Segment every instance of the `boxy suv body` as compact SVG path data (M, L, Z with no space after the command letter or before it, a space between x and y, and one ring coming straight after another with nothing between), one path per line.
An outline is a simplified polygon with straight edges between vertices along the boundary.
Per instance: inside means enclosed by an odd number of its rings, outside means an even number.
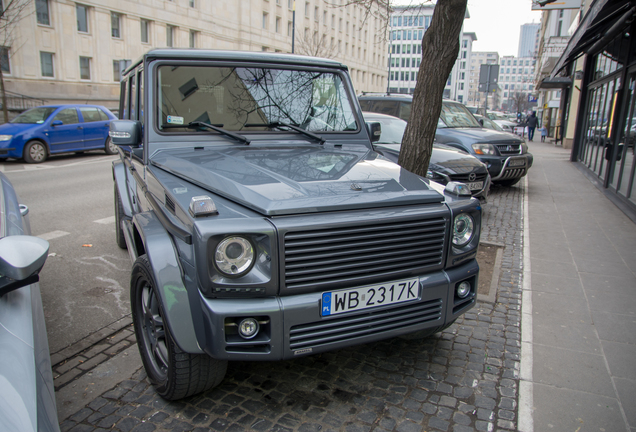
M288 359L406 334L429 335L446 327L475 304L478 273L476 258L482 210L465 185L442 186L408 172L375 153L345 66L334 61L300 56L244 52L192 50L157 50L149 52L127 70L121 86L120 120L112 121L110 134L122 157L113 163L117 244L128 250L134 262L131 279L131 307L140 353L149 378L164 399L178 399L209 389L222 381L228 360L271 360Z
M528 151L525 141L514 134L485 129L481 125L464 105L450 100L444 100L435 139L437 143L443 144L463 150L478 158L487 165L493 183L509 186L516 184L527 172L532 165L533 157ZM381 113L396 116L408 121L411 114L412 96L397 94L364 94L358 97L362 110Z

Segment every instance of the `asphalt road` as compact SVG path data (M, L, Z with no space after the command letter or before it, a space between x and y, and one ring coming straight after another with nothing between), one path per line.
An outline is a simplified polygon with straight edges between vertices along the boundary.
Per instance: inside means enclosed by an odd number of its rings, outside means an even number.
M16 189L21 203L28 205L32 234L48 240L50 244L50 253L40 277L40 282L50 350L52 354L129 314L129 282L131 263L127 252L118 248L115 241L115 221L113 205L113 185L111 163L119 156L108 156L101 152L95 152L52 157L42 164L33 165L14 160L0 162L0 169L5 173Z

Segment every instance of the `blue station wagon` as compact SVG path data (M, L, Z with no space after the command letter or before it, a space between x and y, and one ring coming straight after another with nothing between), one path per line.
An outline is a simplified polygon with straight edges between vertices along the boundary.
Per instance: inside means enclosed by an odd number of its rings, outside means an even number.
M68 152L78 152L97 149L103 149L108 154L117 154L117 147L112 144L108 135L111 120L117 119L109 110L102 106L90 105L57 105L55 106L44 106L33 108L23 113L10 122L0 126L0 158L22 158L29 163L40 163L45 161L49 155Z

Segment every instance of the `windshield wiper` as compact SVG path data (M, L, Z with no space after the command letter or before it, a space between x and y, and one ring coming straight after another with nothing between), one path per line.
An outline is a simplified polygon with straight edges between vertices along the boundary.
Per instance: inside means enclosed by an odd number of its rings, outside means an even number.
M322 137L318 135L301 128L294 125L289 124L280 122L272 122L274 123L262 124L245 124L244 127L265 127L278 128L285 127L311 138L317 140L320 144L324 144L326 140L322 138Z
M222 134L230 137L247 145L250 145L250 140L241 135L223 129L217 125L214 125L199 121L193 121L186 125L166 124L161 125L161 129L178 128L188 128L193 129L199 127L204 127L213 130Z
M241 135L234 133L213 125L204 122L198 121L193 121L188 124L188 127L205 127L209 129L213 130L230 137L247 145L250 145L250 140Z

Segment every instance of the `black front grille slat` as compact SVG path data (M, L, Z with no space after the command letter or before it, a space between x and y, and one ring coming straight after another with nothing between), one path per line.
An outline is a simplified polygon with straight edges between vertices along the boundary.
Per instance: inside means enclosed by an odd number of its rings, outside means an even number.
M332 243L325 246L320 247L297 249L290 250L286 247L286 258L298 254L312 254L318 252L324 252L328 251L341 250L345 247L349 249L355 248L359 248L378 245L395 245L398 240L410 240L414 238L413 236L406 236L406 238L402 238L402 236L393 236L395 237L384 238L371 241L362 241L353 243L349 243L345 245ZM421 235L415 238L421 241L426 241L440 237L439 230L430 234Z
M431 301L405 305L385 310L375 310L362 314L331 319L292 327L290 331L290 349L297 349L310 346L317 346L345 341L358 337L384 332L396 328L400 328L432 321L442 318L442 299Z
M304 241L298 240L290 240L286 238L286 245L295 247L319 245L326 244L330 244L334 242L354 242L361 239L367 239L393 237L397 235L404 236L411 236L420 233L430 232L439 229L439 226L431 226L433 227L428 227L405 229L400 229L384 230L376 232L371 230L365 233L357 233L354 235L348 235L330 236L324 234L317 238L308 239Z
M374 266L393 262L405 259L402 254L398 254L398 256L386 257L382 257L378 259L365 261L366 266ZM322 270L337 271L339 270L356 269L361 266L356 262L348 264L334 264L325 263L323 264L329 268L323 268ZM311 267L309 268L305 267L305 270L289 271L286 272L288 279L292 279L296 276L300 276L308 274L313 274L316 270L320 270L322 269L315 269ZM431 258L435 259L439 254L439 250L435 251L410 255L410 259L427 259Z
M305 273L305 277L287 277L288 287L290 283L304 282L314 280L329 279L333 280L335 279L348 277L354 275L366 275L370 272L397 269L411 269L419 263L419 266L437 264L440 262L437 258L438 254L433 259L423 262L419 256L409 260L403 259L395 263L391 263L383 265L367 266L359 267L353 271L350 267L347 271L329 272L325 272L321 274L313 273Z
M465 174L462 174L450 175L450 177L453 181L470 182L476 182L483 181L487 178L487 174L485 173L483 174L478 174L476 175L474 180L470 180L469 175Z
M417 269L431 268L442 264L447 223L444 217L437 216L432 218L403 220L363 225L353 223L349 226L341 226L318 230L290 231L285 234L283 251L285 288L307 288L311 286L322 289L328 289L330 284L341 284L380 278L393 277L401 272L405 275Z
M364 225L363 227L353 226L344 228L324 229L318 231L300 232L290 232L286 234L286 241L292 241L297 239L321 237L332 235L340 235L360 233L367 233L374 230L401 229L431 225L442 223L444 222L443 220L435 219L433 220L423 220L399 223L387 223L382 225L374 224Z
M497 144L496 146L501 154L503 155L507 155L520 154L521 152L521 144L516 143L514 144Z
M322 255L322 259L314 256L309 259L301 261L298 257L298 262L294 264L289 264L285 267L288 271L287 273L289 276L291 270L298 268L315 267L327 265L336 265L348 262L358 261L361 258L357 255L353 256L350 255L345 257L330 255ZM430 242L430 245L420 243L412 247L396 249L395 247L391 248L388 252L380 252L372 254L365 254L364 259L371 260L383 257L399 255L401 258L403 254L418 253L423 253L435 251L443 246L443 238L439 238L437 242Z

